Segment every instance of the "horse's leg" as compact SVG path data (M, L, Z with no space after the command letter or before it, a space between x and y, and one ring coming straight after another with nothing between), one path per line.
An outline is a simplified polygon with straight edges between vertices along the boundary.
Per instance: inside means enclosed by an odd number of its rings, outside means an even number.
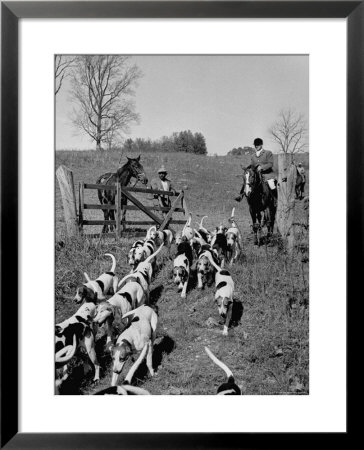
M107 222L109 219L109 210L105 209L102 210L102 211L104 215L104 221ZM102 230L102 234L107 232L108 230L108 224L106 223L103 226Z
M263 217L261 211L260 211L256 214L257 220L257 245L260 246L261 244L261 240L262 222L262 216L263 218L264 214L263 212Z
M254 236L254 245L258 245L258 238L257 234L259 227L259 222L258 224L256 223L257 219L257 213L252 209L254 208L250 207L250 213L252 220Z
M301 201L304 196L304 191L305 183L304 181L301 185L301 191L300 200L301 198Z

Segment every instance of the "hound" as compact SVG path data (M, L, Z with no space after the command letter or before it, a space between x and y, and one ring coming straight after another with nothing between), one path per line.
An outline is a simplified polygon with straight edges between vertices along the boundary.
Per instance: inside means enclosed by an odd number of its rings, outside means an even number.
M241 390L236 384L232 373L230 369L223 363L205 346L205 350L207 354L212 360L216 364L223 369L227 377L226 382L220 385L217 390L217 395L242 395Z
M151 395L148 391L139 387L133 386L130 384L133 376L135 372L145 357L148 347L145 345L139 356L137 360L130 369L122 384L118 386L112 386L96 393L95 395Z
M107 336L106 347L109 346L112 341L114 324L118 317L121 317L128 312L144 304L146 300L146 295L144 290L140 284L136 281L131 281L126 284L112 297L106 301L100 303L97 308L97 314L93 321L100 326L105 324ZM118 321L122 324L121 320Z
M167 247L170 254L171 243L172 244L174 237L173 232L170 230L157 230L156 226L152 226L148 231L149 235L149 239L153 240L154 241L156 245L160 245L162 243Z
M212 239L212 234L204 227L203 226L203 220L209 216L203 216L201 219L200 223L197 223L199 227L198 230L199 233L206 243L210 243Z
M128 385L123 385L125 384L118 386L111 386L100 391L94 394L95 395L151 395L148 391L142 388L136 386Z
M204 244L201 248L201 250L198 256L198 260L196 264L197 276L198 283L197 287L200 289L203 289L206 283L210 287L214 280L215 268L211 265L210 260L207 255L208 251L211 257L217 259L217 252L214 251L210 245Z
M111 256L113 263L110 271L105 273L101 275L95 280L91 280L85 271L84 275L87 281L87 282L77 287L76 294L73 300L78 304L82 303L84 300L96 302L98 300L103 300L109 291L112 286L115 294L117 285L119 279L115 276L116 260L113 254L106 253L105 256Z
M133 271L136 267L140 261L140 256L137 256L136 253L136 249L140 247L143 247L145 242L144 240L136 240L138 241L134 242L128 254L128 263L131 267L131 271Z
M160 244L162 245L151 255L143 261L139 263L135 270L131 273L125 276L118 284L119 288L129 280L132 279L137 281L142 287L146 295L147 300L146 303L148 303L149 299L149 288L152 280L153 272L153 265L155 264L155 260L157 255L161 250L164 244Z
M193 240L194 234L194 230L191 226L192 216L191 212L189 215L189 218L184 226L183 230L182 231L182 237L185 237L187 241L191 241L192 238Z
M227 239L226 234L227 228L222 225L220 225L220 226L216 228L216 232L211 241L211 244L212 248L216 250L219 256L219 258L221 262L221 267L223 268L226 260L227 258Z
M55 360L56 368L61 369L60 377L56 381L56 393L58 393L59 388L64 380L68 379L68 363L75 355L77 348L81 347L85 348L90 359L94 367L95 373L93 381L95 382L99 381L99 376L100 366L97 359L95 349L95 339L94 332L91 325L96 313L96 305L92 302L85 302L77 311L73 316L60 323L56 324L55 329L55 352L56 350Z
M224 322L223 335L226 336L228 335L228 329L232 314L233 299L234 289L234 283L232 278L230 274L227 270L223 270L216 264L211 255L208 252L207 255L211 263L215 268L217 270L215 278L215 284L216 288L215 297L215 301L217 302L219 314L223 318Z
M192 249L188 242L181 242L177 248L177 255L174 260L174 267L173 271L174 283L178 285L178 290L182 291L181 295L182 299L186 297L187 288L190 274L190 269L192 265L193 260Z
M120 334L115 345L112 349L113 359L113 373L111 382L111 386L116 386L118 378L127 359L135 352L142 351L143 359L146 354L146 362L150 375L153 376L154 372L152 364L152 359L153 345L155 340L158 317L154 310L148 306L144 305L122 316L124 318L131 317L131 325Z
M233 208L231 217L228 221L231 223L231 227L227 230L226 234L227 244L227 259L229 260L230 266L239 259L241 252L241 245L242 239L240 231L236 224L234 217L235 208Z
M137 266L142 262L144 261L154 253L155 249L155 244L153 240L152 239L148 239L146 240L145 240L142 246L139 246L135 247L133 254L133 260L130 260L129 263L132 262L131 267L132 265L132 269L131 273L136 270Z

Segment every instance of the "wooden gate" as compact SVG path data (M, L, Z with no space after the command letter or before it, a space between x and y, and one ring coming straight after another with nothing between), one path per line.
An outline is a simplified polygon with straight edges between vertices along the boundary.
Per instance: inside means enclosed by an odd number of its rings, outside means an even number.
M149 226L156 225L158 229L162 230L166 228L170 228L170 224L185 224L186 220L177 220L172 218L173 213L178 213L182 212L186 217L188 213L184 195L184 191L173 193L168 191L154 190L145 188L123 187L118 182L114 185L108 185L106 189L116 191L115 204L113 205L90 204L84 202L85 194L85 190L105 190L105 185L97 184L79 183L79 197L78 220L80 229L89 225L98 225L102 226L106 224L115 226L115 236L118 241L122 234L124 236L130 234L130 231L122 231L123 226L134 225L140 225ZM162 195L175 197L170 208L158 206L146 206L131 193L140 193L152 195ZM115 210L115 220L94 220L84 219L84 210L102 210L104 209ZM122 220L122 210L131 211L140 210L152 220ZM121 200L123 194L133 205L121 205ZM161 217L153 211L167 212L166 217ZM143 236L145 233L132 232L132 236Z

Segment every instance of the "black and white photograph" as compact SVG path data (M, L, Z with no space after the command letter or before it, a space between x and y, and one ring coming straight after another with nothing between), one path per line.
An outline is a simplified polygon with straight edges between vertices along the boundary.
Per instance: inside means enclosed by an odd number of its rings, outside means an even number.
M310 191L309 126L309 56L305 54L201 54L197 55L135 54L56 54L54 58L55 188L55 348L54 393L60 395L308 395L310 391L309 364L309 196Z

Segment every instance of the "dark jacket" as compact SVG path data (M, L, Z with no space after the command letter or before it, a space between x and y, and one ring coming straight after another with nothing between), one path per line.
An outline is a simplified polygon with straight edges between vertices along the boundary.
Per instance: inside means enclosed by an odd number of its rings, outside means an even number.
M252 167L257 168L255 167L261 166L261 173L263 176L264 180L270 179L272 178L276 178L276 175L273 169L273 155L271 151L263 149L260 154L258 158L255 152L251 157L251 163Z

